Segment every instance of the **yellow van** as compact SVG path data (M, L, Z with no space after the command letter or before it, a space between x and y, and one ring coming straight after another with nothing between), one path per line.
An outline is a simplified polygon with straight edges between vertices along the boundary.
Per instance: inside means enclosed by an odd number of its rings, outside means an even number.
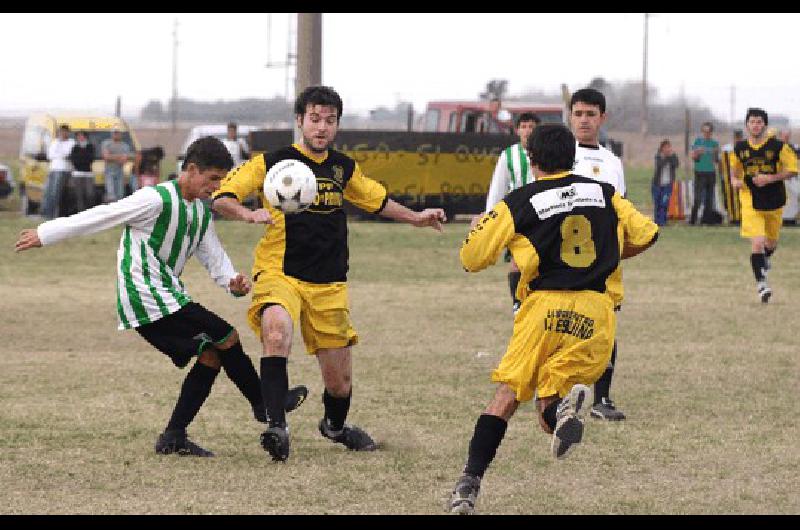
M46 183L49 169L47 158L47 150L59 127L65 124L70 127L70 134L73 138L76 131L85 131L88 141L94 145L97 159L92 163L92 170L95 175L95 203L101 202L105 192L104 183L104 163L101 152L101 145L104 140L110 138L112 130L117 129L122 130L122 141L129 145L133 153L140 151L140 146L133 132L122 118L110 116L76 116L41 114L36 114L29 117L26 122L20 148L19 181L19 192L21 213L28 215L37 213L42 201L44 187ZM123 168L127 180L134 166L134 161L129 161ZM65 205L61 212L75 211L73 205Z

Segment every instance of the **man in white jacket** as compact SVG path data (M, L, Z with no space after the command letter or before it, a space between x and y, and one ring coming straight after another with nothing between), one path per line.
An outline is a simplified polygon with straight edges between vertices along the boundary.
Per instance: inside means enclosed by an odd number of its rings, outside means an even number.
M189 440L186 430L209 394L221 367L249 401L257 421L268 422L259 379L251 360L243 351L237 331L219 316L193 301L179 278L188 259L195 254L216 283L234 296L243 296L249 292L251 284L247 276L236 272L215 232L211 212L204 203L219 186L220 182L232 165L232 160L225 146L216 138L206 137L194 142L189 148L179 178L153 187L146 187L117 202L97 206L71 216L42 223L38 228L23 230L15 246L16 252L52 244L71 237L94 233L123 223L124 227L117 254L117 311L120 329L135 329L147 342L166 355L180 368L187 366L194 355L198 357L183 383L175 408L164 432L158 437L155 447L157 453L208 457L214 454ZM295 409L305 398L308 389L299 387L292 390L287 398L287 410Z
M48 147L47 157L50 162L48 178L44 191L43 202L41 206L41 213L43 217L50 219L59 217L62 197L72 170L72 164L68 158L76 141L69 137L70 129L68 125L64 124L59 127L57 136Z

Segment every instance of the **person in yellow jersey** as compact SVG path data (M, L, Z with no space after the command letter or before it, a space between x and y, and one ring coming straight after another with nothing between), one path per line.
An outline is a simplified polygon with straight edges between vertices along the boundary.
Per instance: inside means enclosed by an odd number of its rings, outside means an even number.
M655 242L659 231L654 222L640 213L609 184L571 173L575 157L576 142L571 132L561 124L543 124L536 128L528 142L528 155L536 176L535 181L510 193L473 225L460 251L461 262L467 272L477 272L494 263L507 246L522 272L517 294L522 303L515 317L512 335L506 352L490 378L498 384L495 395L477 421L469 446L467 462L451 496L449 512L463 514L473 514L482 477L493 459L506 431L507 424L521 403L536 398L539 423L544 432L551 434L551 452L557 458L563 458L582 438L585 412L592 404L590 387L601 375L610 359L615 333L614 296L609 291L612 275L619 269L621 259L637 255Z
M768 303L772 295L772 291L767 282L767 274L771 267L770 259L777 247L782 219L782 209L786 202L786 193L784 181L798 174L797 157L790 146L767 133L768 115L762 108L749 108L746 114L745 123L749 138L735 143L731 166L731 182L733 187L739 190L742 217L740 231L741 236L751 240L751 264L757 287L757 294L762 303Z
M413 211L390 199L383 185L366 177L353 159L331 147L338 129L343 107L341 97L331 87L313 86L302 91L295 103L296 124L303 135L300 142L273 152L257 155L229 173L215 195L213 209L227 218L268 225L255 250L252 300L248 313L249 323L262 342L261 374L262 390L270 421L269 427L261 436L262 446L275 461L286 461L290 451L290 441L283 408L288 386L287 359L291 349L294 327L299 324L307 351L317 357L325 389L323 394L324 416L318 425L321 435L356 452L376 450L377 444L363 429L344 423L350 408L352 383L351 348L359 341L350 319L346 281L348 266L347 223L343 205L345 199L365 211L418 227L432 227L440 232L446 219L444 211L438 208ZM261 190L267 172L275 163L287 159L299 160L309 166L316 176L318 187L317 201L304 212L286 215L269 205ZM241 201L253 192L259 193L263 207L254 211L242 206Z

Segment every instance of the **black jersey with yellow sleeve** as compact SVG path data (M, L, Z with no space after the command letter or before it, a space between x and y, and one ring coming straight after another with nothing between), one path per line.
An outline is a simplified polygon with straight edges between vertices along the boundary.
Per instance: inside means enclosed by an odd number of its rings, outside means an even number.
M388 199L386 189L377 182L364 176L356 162L345 154L331 149L318 158L295 144L276 151L256 156L228 173L214 197L234 197L241 202L250 194L257 193L264 208L269 210L274 223L266 226L264 235L256 247L253 276L263 272L279 272L307 282L326 283L346 281L348 266L347 223L343 205L345 200L370 213L376 213L382 210ZM271 206L263 194L263 183L267 172L275 163L288 159L300 160L311 168L317 180L318 193L314 203L306 211L286 215Z
M734 156L732 162L732 168L737 174L742 172L746 188L745 193L749 192L752 196L752 204L754 209L764 211L773 210L783 207L786 202L786 193L783 181L773 182L760 187L754 185L753 178L758 174L774 174L784 171L797 172L797 158L791 147L771 136L761 144L754 145L748 140L737 142L734 147Z
M621 303L622 291L618 270L624 244L644 246L652 242L658 234L658 227L617 193L612 185L569 173L561 173L539 179L510 193L482 218L465 240L460 253L462 263L467 271L478 271L495 262L507 246L522 274L517 293L521 300L530 291L544 290L567 291L590 290L608 294L616 304Z

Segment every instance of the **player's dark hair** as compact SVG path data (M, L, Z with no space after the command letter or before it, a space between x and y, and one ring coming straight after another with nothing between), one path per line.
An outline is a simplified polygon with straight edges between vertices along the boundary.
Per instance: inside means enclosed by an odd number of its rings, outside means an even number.
M230 122L227 124L227 128L229 129L233 128L234 129L238 129L238 126L236 122Z
M538 125L541 123L541 118L536 114L532 112L524 112L519 115L516 121L516 127L519 127L522 122L526 122L531 121Z
M70 130L70 129L69 125L65 124L61 124L59 128L61 130L66 130L68 133Z
M665 139L663 140L662 140L659 146L659 151L660 151L667 145L671 145L671 141L669 139Z
M701 125L701 129L706 126L709 128L709 132L713 132L714 128L712 123L708 121L706 122L705 122Z
M562 124L553 123L538 126L528 140L527 147L531 165L536 165L542 172L553 173L572 170L575 159L576 140L570 130Z
M341 119L343 108L342 99L333 88L326 86L310 86L301 92L296 99L294 107L295 115L301 118L305 113L308 105L312 105L331 106L337 109L337 122Z
M584 88L575 92L572 96L570 102L570 112L575 104L575 103L580 102L585 104L599 107L601 115L606 112L606 101L604 95L596 89L590 88Z
M765 125L768 125L768 116L766 111L760 108L748 108L745 119L746 124L751 116L760 117L763 119Z
M234 163L229 151L221 141L215 137L211 136L205 136L194 141L188 148L184 159L181 166L181 170L187 170L189 162L197 165L201 172L210 168L228 171L233 167Z

